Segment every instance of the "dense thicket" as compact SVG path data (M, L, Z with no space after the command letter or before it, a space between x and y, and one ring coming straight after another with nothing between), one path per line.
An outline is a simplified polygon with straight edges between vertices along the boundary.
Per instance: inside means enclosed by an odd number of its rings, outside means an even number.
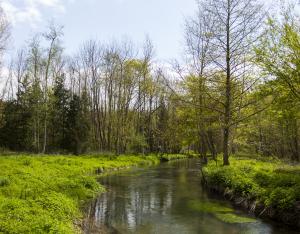
M146 39L142 48L136 48L131 41L114 42L103 44L92 40L83 43L76 55L66 57L62 45L62 28L50 27L46 33L35 37L20 51L12 62L1 100L0 146L16 151L29 151L38 153L69 152L76 154L93 151L100 152L128 153L173 152L185 151L198 153L204 158L210 154L215 157L223 151L225 165L229 163L229 155L236 153L251 153L300 160L299 144L300 86L299 72L300 68L300 23L293 7L286 9L281 6L282 14L275 17L268 17L258 0L200 0L198 4L197 14L186 21L186 64L175 66L176 76L171 78L154 61L154 50L150 40ZM3 27L0 37L1 48L7 36L8 27Z

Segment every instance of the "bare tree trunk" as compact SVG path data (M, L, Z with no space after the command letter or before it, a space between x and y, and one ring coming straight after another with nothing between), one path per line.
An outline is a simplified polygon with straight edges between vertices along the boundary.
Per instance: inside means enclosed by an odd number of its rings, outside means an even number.
M224 104L225 110L224 122L223 151L223 164L225 165L229 165L229 140L230 134L231 106L231 73L230 54L231 56L230 47L230 17L231 17L230 13L231 3L230 5L230 0L228 0L227 18L226 25L226 77L226 85L225 90L226 88L225 101L225 106Z
M48 105L48 83L50 68L52 60L56 54L57 50L55 53L54 51L56 44L55 46L56 41L59 37L61 33L61 32L56 29L55 27L51 26L50 28L50 32L44 35L45 38L50 41L50 46L48 52L48 57L46 63L45 79L44 96L44 103L45 107L44 120L44 138L42 151L43 155L46 151L47 141L47 127L48 109L47 111Z

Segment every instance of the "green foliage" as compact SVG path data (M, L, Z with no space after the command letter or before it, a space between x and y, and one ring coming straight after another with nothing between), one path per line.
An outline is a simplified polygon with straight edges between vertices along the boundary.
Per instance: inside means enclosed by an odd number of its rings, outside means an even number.
M6 177L0 177L0 187L8 186L10 184L10 180Z
M178 154L165 154L163 155L159 158L163 161L170 161L180 159L184 159L188 157L186 155Z
M276 89L279 87L285 90L284 94L288 93L292 95L295 101L299 101L299 59L298 55L300 50L300 36L299 32L300 26L295 15L293 9L284 9L281 13L283 17L276 19L269 19L264 35L261 39L261 43L255 48L256 56L256 63L264 70L266 74L271 75L276 77L272 86ZM276 95L281 95L280 93L276 93Z
M299 106L300 96L299 67L300 61L299 57L300 47L300 27L299 20L296 9L290 5L287 7L282 4L279 14L268 20L262 37L254 50L256 54L255 62L262 70L261 75L266 77L268 81L258 86L255 92L256 96L260 97L259 107L269 106L270 107L248 122L248 126L244 126L241 130L241 134L245 140L244 143L253 153L257 153L268 156L274 155L283 158L287 158L296 161L300 161L299 144L299 123L300 111Z
M50 95L50 111L49 126L51 130L52 134L49 134L49 143L48 150L52 152L62 150L69 150L68 121L68 113L70 110L70 98L71 94L69 90L66 89L64 84L65 80L63 75L58 77L56 77L52 95Z
M294 188L279 187L275 188L274 189L264 203L268 206L272 205L280 208L281 209L292 208L295 203L296 199L295 193L295 189Z
M215 185L230 189L232 191L237 195L246 197L251 199L255 199L262 202L267 206L271 206L283 210L292 208L296 201L300 200L299 192L300 190L300 166L290 166L279 161L278 160L262 161L258 159L236 158L231 158L231 165L227 167L217 166L214 162L210 162L207 167L203 170L207 178L208 183L211 185Z
M73 153L77 155L84 153L87 151L89 143L89 139L90 123L89 119L87 97L85 93L82 98L77 95L75 93L70 103L70 108L67 114L67 139L69 139L69 150Z
M19 156L0 157L0 233L60 233L65 234L77 232L78 228L74 227L74 221L82 217L80 209L81 205L88 199L105 190L97 181L95 174L96 170L101 168L101 171L109 171L116 168L122 168L131 166L155 164L159 163L159 158L153 155L147 156L101 156L97 155L77 156Z
M131 134L130 137L128 145L128 151L133 153L137 153L141 152L141 149L145 149L149 147L146 140L145 136L141 134Z
M30 150L30 140L29 121L31 117L31 113L26 104L21 104L15 101L10 101L5 104L4 111L4 124L0 130L0 139L1 145L12 150Z

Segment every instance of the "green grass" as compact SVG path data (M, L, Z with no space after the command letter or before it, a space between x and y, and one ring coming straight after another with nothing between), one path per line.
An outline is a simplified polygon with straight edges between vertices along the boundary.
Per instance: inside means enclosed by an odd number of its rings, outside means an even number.
M300 166L293 166L278 160L271 159L265 160L236 157L231 157L231 165L223 167L221 163L210 162L203 170L209 185L214 186L219 186L225 188L232 193L250 199L259 201L268 207L272 207L281 210L286 210L291 209L295 205L296 201L300 201Z
M61 233L65 234L81 232L77 224L82 219L81 205L105 190L97 181L95 171L108 171L126 167L158 164L160 160L158 156L69 156L19 156L0 157L0 233Z
M187 156L188 155L178 154L164 154L160 156L160 159L163 161L169 161L181 159L184 159L188 157L198 157L195 155L196 156L191 155Z

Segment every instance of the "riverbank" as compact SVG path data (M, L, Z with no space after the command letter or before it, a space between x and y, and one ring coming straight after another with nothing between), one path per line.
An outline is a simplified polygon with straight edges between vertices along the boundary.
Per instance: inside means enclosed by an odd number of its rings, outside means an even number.
M265 217L273 220L278 221L296 228L300 228L300 166L292 166L279 160L269 159L253 159L241 157L232 157L230 166L223 166L220 161L217 166L215 161L211 161L203 170L207 187L212 191L224 195L226 199L231 200L237 205L242 207L254 213L258 216Z
M99 179L100 183L107 187L108 191L89 202L86 207L85 212L85 221L83 227L85 233L120 233L124 234L139 233L151 233L168 234L172 233L205 234L224 233L228 234L247 233L281 234L297 234L282 226L278 226L247 214L239 209L237 209L228 202L221 199L220 196L208 196L206 189L201 186L201 177L199 174L200 159L191 159L189 160L180 160L170 163L164 163L160 165L144 168L136 168L132 170L127 170L117 173L110 174Z
M82 216L81 207L85 201L89 200L105 190L97 181L97 174L137 166L158 164L162 158L158 156L98 156L27 156L17 155L13 156L0 157L0 233L61 233L65 234L72 233L80 233L80 224ZM184 157L176 155L163 156L170 160Z

